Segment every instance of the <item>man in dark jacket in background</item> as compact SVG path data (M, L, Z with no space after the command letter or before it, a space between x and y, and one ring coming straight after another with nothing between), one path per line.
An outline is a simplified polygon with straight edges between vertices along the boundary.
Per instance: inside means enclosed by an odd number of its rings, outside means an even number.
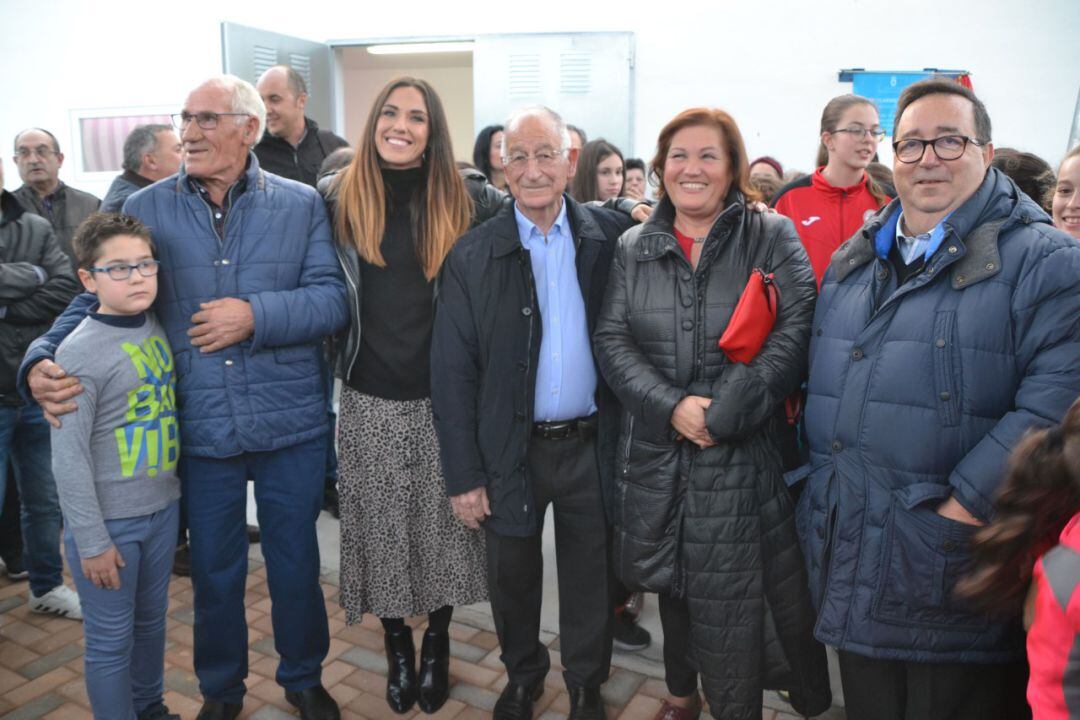
M0 507L4 502L9 458L13 465L23 508L21 525L30 583L30 610L81 619L81 607L77 595L63 584L60 545L61 515L56 487L52 472L50 430L38 406L22 400L16 391L17 370L28 345L45 330L76 293L77 285L69 259L61 249L53 229L46 220L25 210L12 193L3 190L3 167L0 163Z
M613 397L599 376L590 342L606 285L615 239L632 223L626 215L576 203L564 194L578 157L560 117L547 108L530 108L515 115L506 124L504 146L506 176L513 196L492 219L465 235L450 252L443 270L432 345L432 399L447 489L456 514L469 525L487 529L488 581L494 619L509 680L493 710L496 720L529 720L550 665L547 648L538 640L543 579L541 539L545 509L553 504L559 577L561 654L573 720L600 720L604 715L599 690L610 669L612 615L608 586L608 541L602 485L613 470Z
M308 96L304 78L290 66L278 65L265 71L256 85L267 109L266 131L254 150L262 168L267 171L315 187L322 161L335 150L348 145L347 141L331 132L319 129L314 120L305 116L304 111Z
M122 174L114 179L101 205L101 212L119 212L127 198L135 192L177 172L182 162L182 144L172 125L160 124L137 125L128 135L123 146Z
M991 125L986 109L970 90L950 80L932 79L908 87L899 98L894 131L894 175L898 197L837 250L824 277L812 329L806 422L811 462L788 477L793 484L805 479L796 514L818 618L815 633L820 641L838 648L847 717L854 720L1014 718L1026 716L1023 636L1018 622L977 614L952 593L956 581L969 570L972 533L994 518L994 500L1010 450L1028 429L1058 423L1080 390L1080 248L1004 175L992 167Z
M19 133L15 138L14 146L15 152L14 159L24 184L13 193L25 211L42 216L50 222L62 249L68 256L72 257L71 242L75 230L82 221L100 207L100 200L95 196L68 186L59 179L59 172L65 157L55 136L50 132L41 128L30 128ZM71 267L74 273L74 260Z

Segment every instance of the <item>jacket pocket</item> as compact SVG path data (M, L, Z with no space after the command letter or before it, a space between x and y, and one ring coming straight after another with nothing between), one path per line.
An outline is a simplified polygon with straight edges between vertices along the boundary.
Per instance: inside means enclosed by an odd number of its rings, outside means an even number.
M659 592L670 589L676 554L678 521L678 475L680 447L677 443L655 444L631 437L625 447L625 472L621 474L618 482L614 555L617 575L628 587Z
M950 494L950 486L927 483L902 488L893 493L892 504L886 522L879 582L872 610L874 618L881 621L908 626L975 631L986 628L989 621L987 615L973 613L954 597L955 584L971 569L970 543L977 528L939 516L933 507Z
M932 345L935 391L934 401L943 427L951 427L959 424L961 413L962 366L956 324L956 311L940 311L935 314L934 331Z
M291 363L300 362L313 359L313 346L307 345L291 345L272 348L276 362L281 363Z

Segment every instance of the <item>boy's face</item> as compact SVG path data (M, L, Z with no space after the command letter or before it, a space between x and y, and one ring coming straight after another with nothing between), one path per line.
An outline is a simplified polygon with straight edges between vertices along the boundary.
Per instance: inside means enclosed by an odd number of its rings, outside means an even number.
M94 266L97 270L79 269L79 276L87 290L97 294L100 304L99 313L117 315L135 315L149 308L156 297L157 289L156 265L149 265L143 268L125 268L119 273L131 271L125 280L115 280L103 269L116 266L137 265L141 262L154 260L149 244L143 238L127 235L118 235L107 240L100 246ZM148 277L142 273L156 273Z

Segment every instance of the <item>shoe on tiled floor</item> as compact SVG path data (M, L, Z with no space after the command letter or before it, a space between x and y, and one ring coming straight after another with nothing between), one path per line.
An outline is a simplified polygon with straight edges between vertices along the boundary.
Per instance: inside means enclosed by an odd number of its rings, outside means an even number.
M619 611L615 613L613 625L613 643L615 648L624 651L639 651L648 648L651 643L651 635L647 630L635 621L630 613Z
M13 581L19 581L28 579L29 575L28 571L24 566L21 558L14 558L9 561L3 561L4 566L7 577Z
M166 705L162 702L158 702L145 708L137 714L137 720L181 720L180 714L171 713Z
M29 609L33 612L47 614L52 614L76 620L82 620L83 616L79 599L77 593L62 584L39 597L35 595L31 589L29 593Z

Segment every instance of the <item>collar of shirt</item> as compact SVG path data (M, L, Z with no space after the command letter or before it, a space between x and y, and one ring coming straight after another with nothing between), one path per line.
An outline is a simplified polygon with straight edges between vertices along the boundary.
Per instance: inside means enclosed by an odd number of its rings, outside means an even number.
M515 202L514 209L515 217L521 241L525 248L529 249L531 244L538 241L542 243L546 243L563 238L570 238L570 234L567 221L567 215L565 198L562 198L560 210L546 237L532 221L523 214Z
M929 259L940 245L944 236L944 223L951 214L947 215L928 232L913 236L908 236L903 232L904 224L902 209L896 225L895 239L898 249L906 265L910 265L921 253L925 261Z
M875 252L881 259L886 259L894 243L906 264L911 264L921 251L927 261L939 247L943 239L945 231L944 224L952 214L947 215L933 228L927 233L913 237L906 236L902 229L902 207L895 210L891 216L887 218L875 236Z

